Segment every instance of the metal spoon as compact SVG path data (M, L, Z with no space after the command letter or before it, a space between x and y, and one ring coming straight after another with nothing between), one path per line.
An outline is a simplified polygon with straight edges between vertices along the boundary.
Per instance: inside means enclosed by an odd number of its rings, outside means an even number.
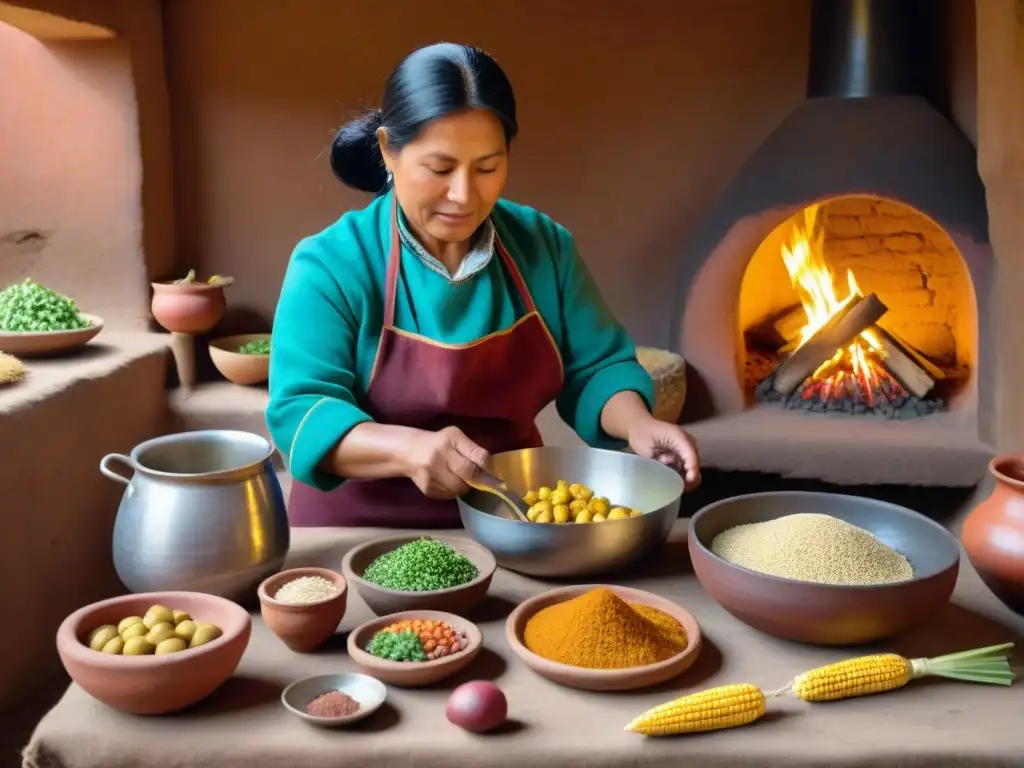
M524 502L517 496L510 492L506 483L480 467L476 473L474 479L467 482L470 486L478 490L489 493L501 499L512 511L520 521L529 522L526 514L527 510Z

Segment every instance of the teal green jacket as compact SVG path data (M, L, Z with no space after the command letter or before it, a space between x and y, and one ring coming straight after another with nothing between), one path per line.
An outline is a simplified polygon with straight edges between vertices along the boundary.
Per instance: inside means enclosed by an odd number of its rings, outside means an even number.
M383 322L385 275L391 240L392 191L361 210L349 212L323 231L301 241L295 248L284 279L272 332L267 425L294 479L322 490L332 490L345 480L316 469L324 456L357 424L373 420L363 407ZM520 269L540 313L559 348L565 366L565 383L556 403L559 414L587 443L596 447L622 447L601 430L600 414L609 397L624 389L638 392L651 409L654 395L652 379L637 361L634 343L606 306L568 231L537 210L502 200L491 213L498 235ZM470 279L453 283L435 272L403 246L401 275L396 296L395 326L444 343L465 344L509 327L526 312L498 257Z

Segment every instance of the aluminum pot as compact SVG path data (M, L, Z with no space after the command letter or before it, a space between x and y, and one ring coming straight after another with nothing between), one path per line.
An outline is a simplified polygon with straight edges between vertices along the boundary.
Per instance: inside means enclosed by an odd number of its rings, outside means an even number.
M622 505L644 511L640 517L586 524L535 524L505 517L504 504L492 495L475 490L458 499L461 521L472 537L492 552L501 566L530 576L555 578L605 573L629 566L664 544L677 518L684 485L679 473L659 462L622 452L581 447L545 447L500 453L492 457L490 470L518 494L543 486L554 486L558 479L586 485L597 495L606 497L615 505Z
M260 581L281 569L289 549L290 533L283 495L272 462L273 448L267 440L253 433L227 430L205 430L173 434L146 441L134 448L130 455L109 454L100 461L100 472L126 486L114 524L113 557L117 575L131 592L180 591L205 592L241 602L253 596ZM130 479L111 468L118 462L133 472Z

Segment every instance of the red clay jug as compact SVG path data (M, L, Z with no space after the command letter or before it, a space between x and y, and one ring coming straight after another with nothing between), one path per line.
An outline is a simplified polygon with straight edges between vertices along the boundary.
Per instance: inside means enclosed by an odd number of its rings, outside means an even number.
M990 460L989 469L995 480L995 488L992 494L971 512L964 523L961 540L972 564L990 590L1007 606L1018 613L1024 613L1024 454L1005 454Z

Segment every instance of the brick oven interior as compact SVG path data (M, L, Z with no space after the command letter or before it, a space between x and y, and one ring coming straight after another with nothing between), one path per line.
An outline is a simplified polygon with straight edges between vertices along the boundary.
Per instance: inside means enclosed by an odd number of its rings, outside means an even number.
M907 205L879 198L847 195L804 210L778 227L759 245L743 275L740 290L738 323L743 339L740 351L744 358L744 389L748 396L768 400L773 372L801 339L809 318L796 289L802 278L813 290L825 282L839 286L839 301L846 297L850 275L861 293L878 297L887 309L877 324L915 361L917 378L886 368L885 350L875 350L871 336L857 341L859 352L842 351L813 374L785 405L817 413L867 414L902 420L923 417L950 407L971 407L970 383L977 339L976 303L970 275L953 241L940 225ZM783 253L797 259L806 252L825 263L804 266L803 274L790 275ZM807 213L813 213L819 237L803 237ZM804 288L813 309L816 295Z

